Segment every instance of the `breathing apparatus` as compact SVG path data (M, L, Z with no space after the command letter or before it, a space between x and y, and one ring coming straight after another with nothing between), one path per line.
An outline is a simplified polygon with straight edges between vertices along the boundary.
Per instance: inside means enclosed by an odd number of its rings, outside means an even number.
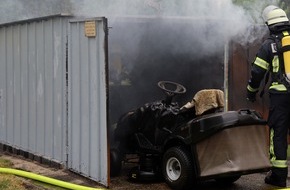
M286 73L287 78L286 78L289 83L290 81L290 37L288 32L284 32L284 37L282 39L282 48L284 63L285 75Z
M271 5L267 7L266 7L263 12L263 18L271 33L275 34L278 33L282 33L283 35L282 39L281 40L281 50L280 50L283 55L284 63L285 74L287 77L287 81L290 82L290 36L289 32L290 28L289 20L285 12L280 8L276 6L272 5Z

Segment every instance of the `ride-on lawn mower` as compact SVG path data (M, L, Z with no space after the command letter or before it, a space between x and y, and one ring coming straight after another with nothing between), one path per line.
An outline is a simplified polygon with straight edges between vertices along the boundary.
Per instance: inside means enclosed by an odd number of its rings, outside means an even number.
M178 94L182 94L186 92L186 88L180 84L168 81L159 81L158 86L166 93L166 99L149 103L137 109L129 112L121 116L114 131L114 144L111 149L111 176L115 176L119 174L128 154L136 154L138 158L138 165L130 170L129 177L131 180L149 182L158 179L164 180L173 189L187 189L201 181L213 179L224 184L230 184L239 179L242 175L268 171L270 167L268 156L266 122L256 111L247 109L235 111L224 111L224 98L223 91L216 89L207 89L197 92L191 101L180 108L177 102L173 102L173 97Z

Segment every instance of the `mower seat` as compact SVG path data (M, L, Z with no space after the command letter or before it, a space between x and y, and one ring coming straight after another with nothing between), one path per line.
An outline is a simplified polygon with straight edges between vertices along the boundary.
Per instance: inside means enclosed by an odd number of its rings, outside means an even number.
M181 107L181 110L186 109L190 109L194 107L196 116L197 116L211 112L220 111L224 109L224 92L218 89L203 89L205 90L201 90L196 93L191 101L191 102L186 103L185 105Z

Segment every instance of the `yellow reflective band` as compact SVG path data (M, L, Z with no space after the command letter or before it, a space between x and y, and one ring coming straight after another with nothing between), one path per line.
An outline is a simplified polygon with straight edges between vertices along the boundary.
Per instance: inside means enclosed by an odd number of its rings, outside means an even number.
M279 59L277 55L275 56L274 57L272 61L273 71L273 72L277 72L276 73L279 71Z
M284 36L285 36L289 35L288 31L284 31L282 32Z
M270 145L269 149L270 147L269 151L271 159L271 161L274 160L276 160L276 157L274 151L273 136L274 138L274 131L272 128L270 131Z
M287 162L287 160L271 160L271 163L273 167L280 168L287 168L288 167Z
M268 70L269 66L269 63L258 57L257 57L254 62L254 64L266 70Z
M250 87L252 86L248 85L247 88L250 92L256 92L260 89L259 88L255 88L257 89Z
M276 82L272 83L272 84L269 89L274 89L278 91L287 91L287 89L283 84L279 84Z
M286 168L288 167L287 162L287 160L276 160L276 157L274 151L273 136L274 138L274 131L272 128L270 131L270 150L269 148L270 156L271 160L270 160L273 167L280 168Z

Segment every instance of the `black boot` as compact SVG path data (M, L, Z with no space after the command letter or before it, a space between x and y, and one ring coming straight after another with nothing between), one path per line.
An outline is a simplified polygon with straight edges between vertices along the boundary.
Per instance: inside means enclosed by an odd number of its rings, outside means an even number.
M266 177L265 178L265 183L268 184L275 186L282 187L286 187L286 183L287 177L288 169L283 168L279 168L277 173L276 172L276 169L274 169L268 173ZM278 174L276 173L283 174L281 175L276 175ZM285 171L283 170L287 170L287 171Z

